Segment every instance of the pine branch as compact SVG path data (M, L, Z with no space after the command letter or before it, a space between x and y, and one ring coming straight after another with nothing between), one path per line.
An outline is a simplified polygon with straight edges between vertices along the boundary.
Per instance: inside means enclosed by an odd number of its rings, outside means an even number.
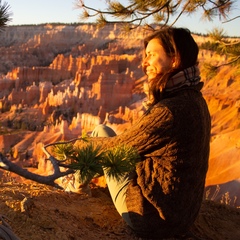
M240 18L240 16L237 16L235 17L225 21L223 21L223 23L227 23L235 20L238 18Z
M134 148L123 145L108 149L102 149L102 147L98 145L94 145L91 141L76 147L72 146L71 154L67 154L64 150L69 151L70 146L66 147L62 147L62 144L69 144L69 142L62 142L57 152L60 155L55 156L59 159L62 156L67 156L70 164L66 165L60 164L62 166L75 170L79 179L78 180L81 184L83 186L87 185L94 177L103 175L103 170L108 177L114 178L118 180L120 178L125 174L134 170L136 162L139 158L139 156L137 152ZM55 148L54 144L52 147Z
M175 19L171 25L172 26L178 21L181 16L186 10L189 6L189 5L191 2L191 0L189 0L184 6L181 11Z
M157 22L164 26L169 24L170 16L174 16L179 10L180 12L172 23L171 26L175 24L184 13L190 14L196 11L200 8L204 9L203 10L203 15L202 17L212 21L214 17L219 16L220 20L222 16L225 20L226 19L233 6L234 0L218 0L194 1L190 0L186 1L180 0L176 1L170 0L151 0L147 1L141 0L128 0L129 4L124 5L118 1L113 1L109 0L106 2L107 6L107 10L99 10L84 4L84 0L78 0L78 7L83 10L83 13L84 19L91 17L101 16L97 20L101 25L105 25L107 23L122 23L133 24L137 25L137 27L145 23L149 19L153 18ZM108 20L106 16L114 17L120 20ZM91 14L88 12L84 12L87 10L95 13Z
M89 183L94 176L98 174L101 175L103 174L102 166L101 162L102 162L104 157L104 153L101 148L100 146L95 146L91 143L90 143L81 148L77 147L73 149L75 153L72 157L73 160L72 163L68 166L72 169L79 171L79 181L83 183Z
M207 20L212 21L214 16L219 16L219 18L220 20L222 16L225 19L227 19L227 14L231 12L233 6L233 2L235 1L229 0L224 0L218 1L220 0L213 1L209 0L207 1L202 3L201 6L204 12L203 17L204 18L209 19ZM208 2L212 5L210 6L207 5Z
M240 58L240 41L238 40L234 41L230 41L223 35L225 34L223 29L218 28L214 28L210 33L209 31L209 37L213 40L213 44L218 47L214 50L216 51L220 54L225 54L229 57L231 57L231 60L230 60L226 63L221 64L215 67L217 67L218 68L227 65L235 64Z
M134 170L135 169L135 165L138 159L139 159L139 155L137 151L133 148L125 145L121 145L123 146L117 146L108 150L105 154L105 156L102 166L103 164L104 171L106 175L110 178L114 178L114 179L118 180L124 175Z
M83 19L99 16L96 21L98 23L103 26L107 23L117 23L121 22L129 24L137 24L139 27L143 22L144 20L150 17L155 14L169 8L171 0L165 1L154 0L145 2L145 1L138 0L132 1L132 3L125 7L121 3L117 1L107 1L108 5L108 11L100 10L93 8L89 6L85 5L83 0L79 0L77 6L81 9L83 9ZM110 21L106 20L105 15L109 15L121 19L117 21ZM167 20L163 24L166 25L169 19L169 15L170 11L166 10L167 16ZM94 12L94 15L84 11L87 10ZM130 20L126 20L131 17L133 18Z
M74 152L73 153L73 148L71 143L64 144L58 143L60 144L53 145L53 146L52 150L53 154L58 156L58 160L61 161L67 161L68 158L72 156Z
M54 157L50 157L49 160L50 160L52 164L54 169L54 173L52 175L44 176L30 172L26 169L21 168L21 167L16 164L15 164L10 161L0 153L0 168L7 170L25 178L28 179L35 181L39 183L45 184L51 186L61 189L63 188L56 183L55 184L55 180L61 177L74 173L74 171L73 169L69 169L63 172L61 172L59 167L58 162Z
M4 29L5 26L6 28L7 23L11 21L11 17L12 13L10 11L10 5L9 7L8 3L4 2L3 5L1 0L0 1L0 31L3 31Z
M226 63L221 64L215 67L217 68L221 68L219 67L230 65L236 63L239 59L240 61L240 54L239 56L233 57L231 61L229 61Z

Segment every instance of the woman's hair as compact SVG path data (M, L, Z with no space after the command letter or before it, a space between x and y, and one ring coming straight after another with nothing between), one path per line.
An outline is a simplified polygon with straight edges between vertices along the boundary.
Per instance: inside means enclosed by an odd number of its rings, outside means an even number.
M150 104L154 104L161 100L163 91L168 80L174 75L180 71L189 67L196 65L198 62L198 54L199 50L198 46L191 35L190 30L183 28L165 27L160 30L156 31L149 36L145 38L144 42L144 46L145 50L150 40L154 39L158 39L160 42L168 57L175 57L175 66L167 72L160 76L158 76L153 80L149 90L153 98L153 102Z

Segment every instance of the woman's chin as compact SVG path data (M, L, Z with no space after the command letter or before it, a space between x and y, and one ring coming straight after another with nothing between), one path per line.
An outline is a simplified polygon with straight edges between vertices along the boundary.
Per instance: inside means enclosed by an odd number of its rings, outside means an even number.
M149 74L148 77L148 82L150 82L154 79L156 78L156 74Z

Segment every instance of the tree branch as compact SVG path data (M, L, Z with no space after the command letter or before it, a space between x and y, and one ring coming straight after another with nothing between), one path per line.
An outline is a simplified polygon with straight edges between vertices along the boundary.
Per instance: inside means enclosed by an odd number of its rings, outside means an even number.
M223 23L227 23L232 21L238 18L240 18L240 16L236 16L236 17L230 19L222 22Z
M221 64L217 66L215 67L217 68L221 68L219 67L226 66L232 64L236 62L240 59L240 56L238 56L234 58L230 61L226 63Z
M111 21L106 20L106 23L110 22L111 23L123 23L132 24L137 23L137 27L141 25L143 21L144 20L148 18L154 14L160 12L165 8L167 8L167 21L166 19L163 25L166 25L168 22L170 14L169 7L170 2L171 4L171 0L168 1L162 5L158 6L156 6L150 11L147 10L143 11L138 11L139 6L135 3L129 5L120 10L112 11L111 10L107 11L99 10L84 4L83 0L79 0L79 3L75 5L80 8L89 10L95 12L94 14L89 14L88 12L88 17L93 17L100 14L105 16L106 15L111 15L120 18L124 16L124 19L126 19L126 14L130 15L135 14L135 17L131 20L127 20ZM135 9L129 10L130 8L134 7L135 5Z
M55 184L55 180L59 178L70 174L76 172L72 169L69 169L63 172L60 171L60 167L58 162L54 157L50 156L49 160L50 160L52 164L54 169L54 173L52 175L44 176L30 172L26 169L21 168L21 167L16 164L15 164L10 161L0 153L0 168L4 169L17 174L27 179L29 179L39 183L44 184L55 187L59 189L64 189L56 183Z
M176 23L181 16L185 11L190 2L190 0L184 5L184 6L181 11L178 15L174 21L171 25L172 26Z

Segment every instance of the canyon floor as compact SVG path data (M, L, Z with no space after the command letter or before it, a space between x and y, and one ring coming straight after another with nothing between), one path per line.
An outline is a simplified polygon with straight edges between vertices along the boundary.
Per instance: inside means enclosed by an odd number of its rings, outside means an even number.
M14 233L22 240L83 240L114 239L139 240L123 221L115 209L107 189L91 185L92 197L83 194L69 193L46 186L34 183L20 183L8 182L0 184L0 203L1 215L3 215L5 220L11 227ZM195 237L188 237L183 239L226 240L236 240L240 239L240 231L239 227L240 217L240 209L235 208L210 201L204 199L200 213L192 229L192 233L194 233Z

